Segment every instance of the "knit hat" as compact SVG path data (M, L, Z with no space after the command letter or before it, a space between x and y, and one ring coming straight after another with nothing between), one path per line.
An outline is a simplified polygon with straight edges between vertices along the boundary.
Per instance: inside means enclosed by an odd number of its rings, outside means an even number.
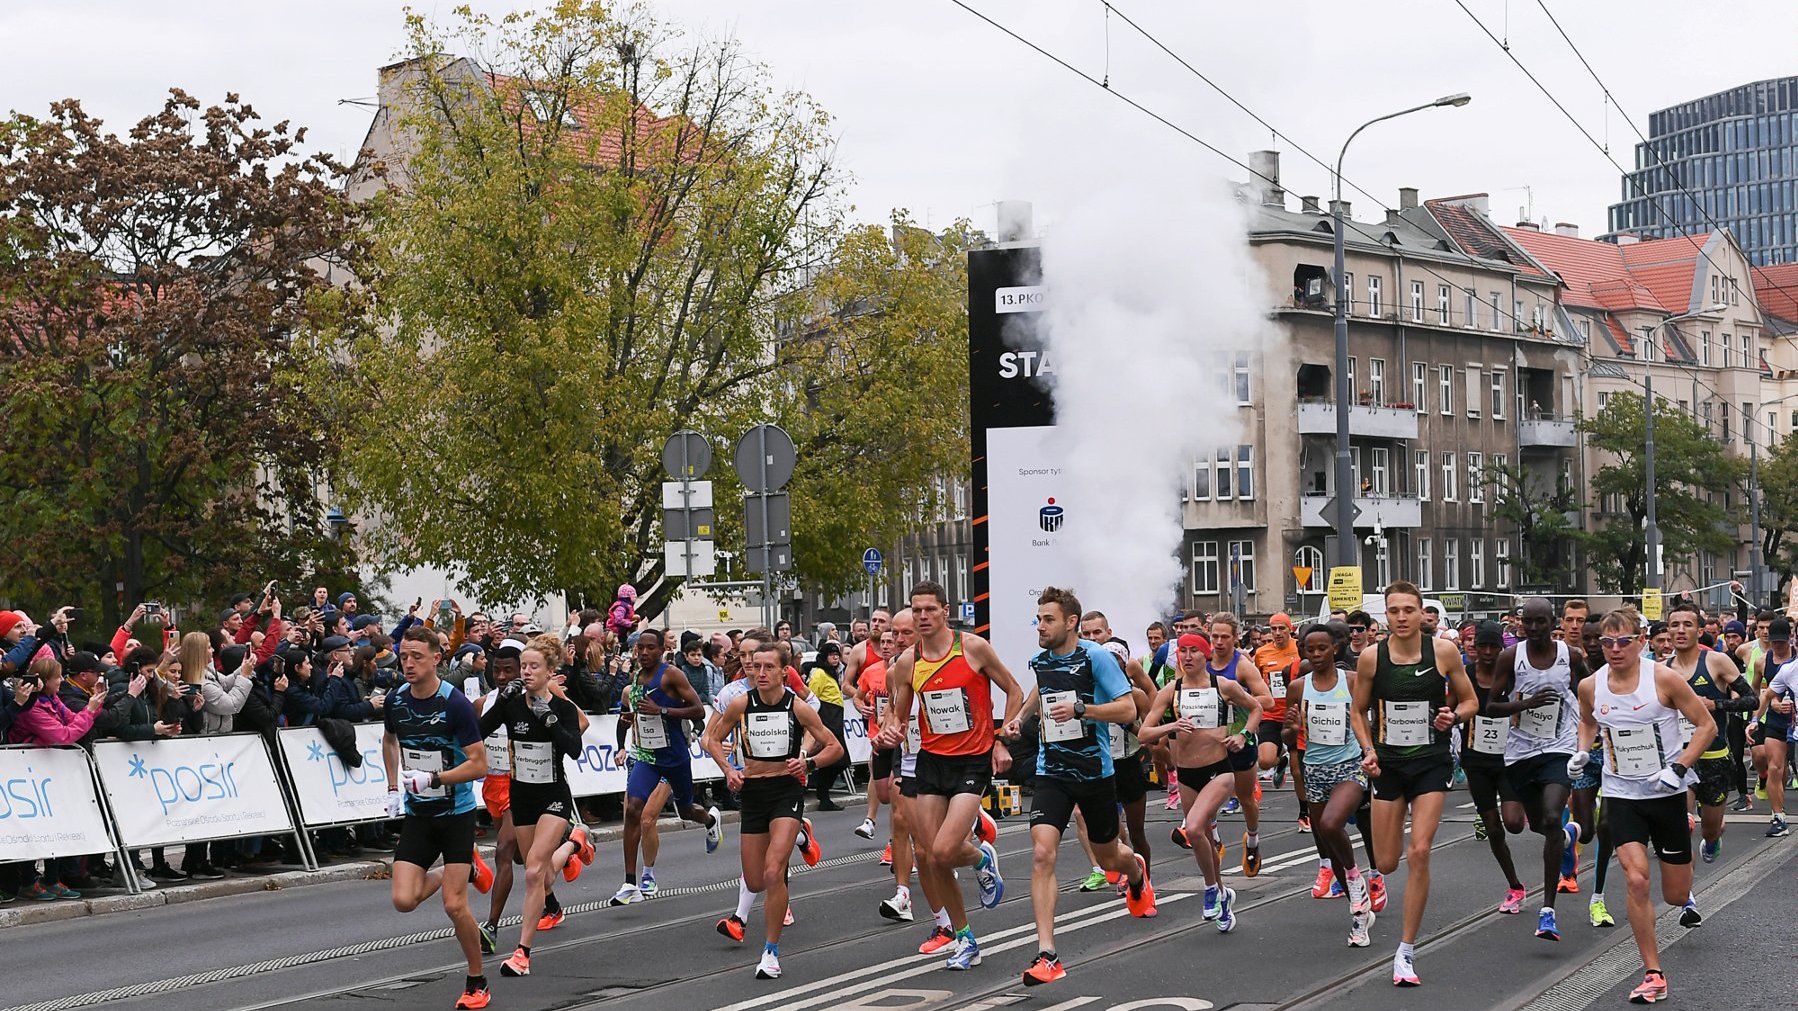
M0 637L7 635L19 624L26 619L24 615L17 611L0 611Z
M1740 620L1732 620L1725 625L1723 630L1725 634L1737 634L1735 635L1746 637L1747 631L1745 626Z
M336 597L336 605L340 610L346 602L356 598L355 592L345 591Z

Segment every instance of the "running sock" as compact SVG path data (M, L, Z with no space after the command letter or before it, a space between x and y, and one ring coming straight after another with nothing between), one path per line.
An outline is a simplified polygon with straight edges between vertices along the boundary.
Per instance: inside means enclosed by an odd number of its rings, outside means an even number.
M1104 874L1104 869L1098 865L1096 864L1091 866L1091 873Z
M939 908L933 910L934 920L937 926L945 929L951 927L951 921L947 914L945 909Z
M1408 960L1414 960L1414 947L1412 943L1401 942L1398 946L1397 954Z
M1301 797L1298 802L1298 817L1305 818L1309 817L1309 809L1308 802Z
M954 933L957 938L964 938L970 941L974 941L974 934L970 925L966 925L962 928Z
M1330 867L1329 857L1320 855L1318 861L1319 868L1325 868Z
M1258 845L1258 832L1253 831L1245 832L1245 846L1252 848Z
M531 950L530 946L524 945L519 945L519 949L527 958L531 955Z
M749 890L744 880L740 878L736 915L737 919L747 921L756 894Z
M470 976L466 976L465 991L472 992L487 988L488 984L487 979L484 975Z
M559 901L556 897L553 892L546 892L544 909L546 913L554 914L562 912L562 907Z
M900 898L909 901L910 895L910 890L908 886L900 884L897 888L895 898Z
M1039 958L1053 962L1058 960L1058 954L1052 949L1043 949L1039 951Z
M1348 880L1358 880L1362 876L1358 865L1352 865L1345 871L1345 875Z
M638 886L638 876L634 873L627 873L625 883L629 886L634 888Z
M654 869L653 865L647 865L643 867L642 872L645 876L653 877L654 873Z
M764 950L765 954L770 954L778 956L778 945L775 943L765 943Z

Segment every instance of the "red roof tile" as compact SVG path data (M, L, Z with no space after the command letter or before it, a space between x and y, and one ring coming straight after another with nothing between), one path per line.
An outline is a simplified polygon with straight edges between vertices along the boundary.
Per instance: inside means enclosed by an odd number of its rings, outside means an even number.
M1514 265L1526 276L1548 278L1526 258L1517 257L1513 248L1483 214L1472 208L1453 201L1460 198L1425 200L1425 205L1454 243L1465 252L1481 258L1504 261Z
M1712 234L1707 233L1628 244L1619 247L1626 267L1637 280L1654 292L1657 299L1669 312L1682 313L1692 309L1692 287L1695 269Z
M1502 230L1509 239L1560 277L1567 287L1562 299L1569 305L1607 309L1628 308L1636 296L1628 282L1628 276L1619 248L1613 244L1543 232L1533 229L1507 227ZM1612 290L1620 286L1626 290L1620 295ZM1598 289L1606 285L1610 286L1601 295Z
M1785 320L1798 322L1798 262L1760 267L1751 271L1757 301L1761 309L1768 314Z

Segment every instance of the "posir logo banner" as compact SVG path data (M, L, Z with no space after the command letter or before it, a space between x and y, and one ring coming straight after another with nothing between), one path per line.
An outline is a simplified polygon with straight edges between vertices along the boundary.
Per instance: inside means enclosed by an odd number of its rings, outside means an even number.
M621 794L626 791L627 769L620 762L617 731L618 718L614 715L589 716L590 724L583 738L582 754L576 759L564 759L564 768L573 796L580 797L608 794ZM715 763L704 751L690 721L686 726L690 764L694 781L714 780L722 777ZM714 713L708 706L704 719L697 724L702 728ZM628 737L624 753L628 754Z
M302 821L308 826L330 825L385 818L387 785L382 753L383 725L375 723L356 724L356 746L361 755L361 766L352 769L333 751L320 732L314 727L287 728L280 731L277 739L295 789Z
M126 847L140 847L255 834L284 834L294 829L263 739L253 734L172 738L141 742L103 741L95 745L94 759Z
M78 749L28 747L0 749L0 861L24 861L51 857L98 854L112 849L86 756Z

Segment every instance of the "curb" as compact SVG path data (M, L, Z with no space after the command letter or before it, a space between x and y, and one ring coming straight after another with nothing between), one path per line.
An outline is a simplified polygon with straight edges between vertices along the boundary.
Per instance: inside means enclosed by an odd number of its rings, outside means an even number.
M128 893L103 895L74 901L31 902L0 907L0 930L121 912L127 912L256 892L281 890L342 881L387 879L392 872L390 856L328 865L317 871L296 870L233 875L221 880L162 886L133 895ZM594 843L613 842L623 838L623 825L613 825L603 828L589 827ZM701 829L677 818L661 818L657 824L662 833ZM739 811L720 811L726 824L740 821ZM484 839L482 849L492 853L492 844Z

